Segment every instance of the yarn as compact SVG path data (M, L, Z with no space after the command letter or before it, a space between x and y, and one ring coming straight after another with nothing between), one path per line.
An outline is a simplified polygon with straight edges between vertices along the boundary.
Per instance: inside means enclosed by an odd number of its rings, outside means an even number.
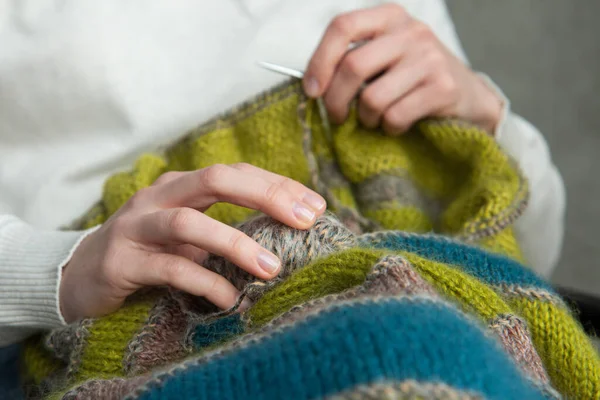
M399 139L360 126L353 108L347 122L339 126L325 126L317 104L303 96L300 83L286 83L195 129L161 153L141 156L130 172L120 172L107 180L101 201L72 226L78 228L93 226L106 220L138 190L149 185L164 171L200 169L216 163L247 162L302 182L320 192L328 200L329 212L319 218L310 230L296 230L246 208L220 203L208 208L206 215L234 226L282 259L282 267L277 277L269 282L257 279L221 257L211 255L204 266L227 277L254 304L240 314L236 309L219 311L204 299L165 288L135 294L115 314L80 322L29 341L24 350L24 377L40 396L71 399L102 398L154 399L163 398L333 398L344 399L393 397L471 399L600 398L600 360L588 338L551 285L526 267L511 226L527 204L527 181L493 139L476 127L456 120L425 120Z
M177 373L165 373L158 376L132 396L139 399L180 399L182 393L193 393L196 399L228 398L305 399L320 398L364 384L384 380L402 382L406 380L427 381L434 378L459 390L473 391L490 399L543 399L542 395L521 376L518 368L507 359L498 345L470 321L464 318L451 306L425 298L388 298L386 299L343 303L338 306L323 310L268 336L253 337L249 341L237 344L235 350L213 358L198 359L181 366Z
M113 373L117 376L134 373L133 378L124 380L100 374L106 367L82 358L80 372L98 368L98 376L71 389L67 396L96 396L100 393L128 393L131 398L170 398L190 390L199 398L265 396L275 398L299 383L290 382L287 376L297 376L306 388L297 393L298 398L339 393L360 393L384 376L396 390L418 390L406 383L415 380L426 385L433 375L457 393L472 393L489 398L559 398L552 385L568 396L583 398L598 391L597 361L573 332L564 332L577 324L567 313L562 321L524 314L517 316L523 305L515 306L515 293L505 297L471 275L474 259L486 260L483 270L510 265L509 269L489 280L503 287L509 275L512 285L537 283L542 289L547 283L526 273L517 273L517 264L504 262L506 258L433 235L421 236L392 233L355 236L340 226L331 215L325 215L310 232L328 238L326 248L334 243L342 243L338 250L319 257L308 258L308 249L293 241L280 243L283 264L293 266L299 259L308 264L300 265L278 284L263 294L251 308L243 313L206 321L188 320L193 333L187 336L180 332L178 350L190 348L185 354L200 354L183 364L167 357L164 362L175 362L173 370L153 377L134 374L145 370L131 366ZM169 299L173 292L163 292L145 326L154 326L150 331L143 327L130 341L137 343L136 357L120 357L132 364L150 359L167 344L147 339L144 332L154 333L168 327L155 326L172 320L173 308L180 303ZM294 229L280 225L268 217L259 217L248 222L247 232L260 232L265 243L274 243L271 233L292 234ZM451 357L431 344L453 339L454 335L466 335L473 341L468 349L448 343L456 353ZM567 349L573 360L560 356L561 369L545 369L556 360L545 352L548 347ZM334 383L307 366L315 363L334 370L343 366ZM273 369L274 362L278 384L269 386L261 378L260 368ZM411 313L394 322L395 311L381 305L398 302L400 308ZM427 254L407 252L408 243L427 249L444 249L443 252ZM546 314L557 313L535 298L530 307ZM475 329L484 341L480 348L464 330ZM392 350L385 332L390 332L402 349ZM410 318L423 324L418 327L396 324L403 319ZM453 332L447 314L460 321L460 331ZM488 386L491 379L511 381L509 386ZM466 266L442 263L443 259L462 260ZM418 333L419 339L403 337L405 329ZM427 357L409 368L403 363L408 359L413 364L416 357ZM500 354L503 361L476 358L483 357ZM474 357L477 368L460 364ZM223 381L236 382L227 385L212 383L219 375ZM357 368L355 374L339 376L349 368ZM433 308L419 308L422 301L433 304ZM103 359L118 369L122 363ZM345 247L349 240L362 246ZM330 227L338 233L329 237ZM345 326L346 317L355 322ZM385 358L389 354L396 354L394 360ZM129 307L138 316L144 313ZM304 231L301 238L311 237ZM392 240L396 235L405 240ZM413 313L426 313L416 318ZM268 382L273 383L272 370Z
M318 218L312 228L308 230L295 230L267 216L263 215L253 218L238 226L238 230L246 234L260 245L279 257L281 261L281 267L276 278L267 282L263 281L251 293L250 298L255 301L259 296L270 288L288 277L295 271L317 258L339 251L356 246L355 235L337 219L331 214L327 213ZM239 290L246 288L249 283L258 281L255 277L222 257L211 255L205 263L205 267L225 277Z

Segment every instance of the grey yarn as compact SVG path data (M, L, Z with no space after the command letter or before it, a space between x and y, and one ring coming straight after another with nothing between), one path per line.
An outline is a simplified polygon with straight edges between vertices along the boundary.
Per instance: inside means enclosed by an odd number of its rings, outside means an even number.
M331 213L327 213L317 219L313 227L307 230L300 230L289 227L265 215L251 219L238 226L239 230L245 233L259 244L280 258L282 265L281 269L277 277L267 282L262 281L233 264L222 257L211 255L205 263L205 267L225 277L239 290L245 290L247 296L252 300L256 300L256 298L270 287L291 275L295 270L308 264L315 259L356 245L356 236L347 228ZM253 282L252 288L247 286Z

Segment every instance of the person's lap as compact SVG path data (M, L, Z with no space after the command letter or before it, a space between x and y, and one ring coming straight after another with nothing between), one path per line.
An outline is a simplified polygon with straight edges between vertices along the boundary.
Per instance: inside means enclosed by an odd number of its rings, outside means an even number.
M12 345L6 347L0 348L0 399L21 399L23 396L19 383L19 371L18 364L20 345Z

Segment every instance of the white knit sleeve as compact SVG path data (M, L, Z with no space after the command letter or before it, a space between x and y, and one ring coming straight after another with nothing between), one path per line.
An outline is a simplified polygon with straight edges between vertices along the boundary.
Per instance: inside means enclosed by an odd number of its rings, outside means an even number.
M81 240L94 230L80 231L49 231L37 230L14 216L0 215L0 347L20 341L38 330L58 327L65 323L59 309L58 290L62 268L68 261Z

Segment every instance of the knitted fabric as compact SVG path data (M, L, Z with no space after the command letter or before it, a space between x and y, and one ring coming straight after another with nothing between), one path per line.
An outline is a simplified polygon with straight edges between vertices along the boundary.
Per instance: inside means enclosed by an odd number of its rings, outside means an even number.
M308 184L327 198L330 210L309 230L299 231L245 208L218 203L206 212L209 216L235 226L281 258L283 267L278 277L268 282L257 280L221 257L211 256L205 266L227 277L254 304L242 313L232 310L219 311L203 299L163 287L133 295L121 309L106 317L85 320L27 341L23 356L24 371L32 396L73 399L115 398L150 399L286 398L377 399L384 398L480 399L600 398L600 360L591 343L553 287L526 267L511 228L527 203L527 184L516 167L489 136L474 126L455 120L426 120L398 139L359 126L354 109L345 125L332 127L322 122L316 103L306 100L298 83L285 83L189 133L161 154L141 155L132 171L116 174L107 180L102 200L73 226L80 229L104 222L138 190L152 184L164 171L202 168L217 163L247 162Z

